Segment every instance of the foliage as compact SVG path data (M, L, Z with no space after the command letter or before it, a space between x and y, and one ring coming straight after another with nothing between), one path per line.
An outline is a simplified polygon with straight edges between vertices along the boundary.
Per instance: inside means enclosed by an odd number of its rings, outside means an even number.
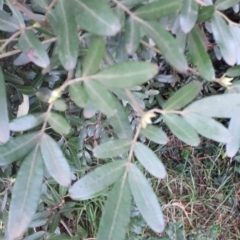
M60 222L72 239L87 238L84 229L79 227L74 235L61 218L60 213L67 219L77 218L77 224L82 221L82 211L91 212L91 224L99 231L94 233L97 239L125 239L131 216L132 198L148 227L158 234L163 232L166 224L158 198L144 170L159 180L167 177L167 170L159 157L147 143L153 142L164 146L169 142L169 131L184 143L196 148L203 140L201 136L226 145L226 156L234 157L238 151L240 143L240 124L238 120L240 108L239 82L230 83L234 77L240 76L240 34L240 25L227 18L226 11L236 5L238 1L232 0L226 1L218 0L213 4L209 1L179 0L157 1L131 0L51 0L35 0L20 2L12 0L0 0L0 23L1 37L0 58L3 59L0 74L0 131L0 174L3 191L2 198L3 234L6 240L20 239L23 235L27 239L69 239L65 234L59 235L57 228ZM160 93L166 81L174 86L181 78L180 89L172 94ZM230 68L224 69L220 78L214 67L214 59L223 59ZM168 224L165 233L170 236L177 228L181 236L181 223ZM208 97L203 90L215 84L220 87L219 94L210 93ZM216 42L213 51L208 51L208 36ZM97 211L101 211L104 205L101 221L94 221ZM93 209L88 199L96 200ZM43 227L34 233L31 228Z

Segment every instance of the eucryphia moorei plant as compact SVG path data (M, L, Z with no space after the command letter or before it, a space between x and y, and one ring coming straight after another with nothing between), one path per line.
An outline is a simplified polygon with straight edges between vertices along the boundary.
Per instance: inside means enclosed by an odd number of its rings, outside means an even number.
M191 146L198 146L204 137L226 145L226 155L231 158L237 153L240 143L240 86L238 81L231 85L231 81L240 74L240 25L229 19L223 12L239 2L232 0L227 1L219 0L215 2L198 0L158 0L154 1L140 0L34 0L28 1L0 0L0 9L1 51L0 92L0 166L1 188L5 190L1 193L3 234L6 240L20 239L29 235L28 228L43 226L47 221L54 222L49 229L44 228L32 234L32 239L62 239L55 231L60 221L60 216L53 219L47 205L63 206L65 210L71 212L71 200L84 201L102 195L107 197L96 237L100 240L120 240L125 238L128 227L133 199L147 225L155 232L160 233L164 230L165 222L159 201L146 176L145 171L159 179L166 178L167 172L161 160L147 144L146 139L160 145L167 144L169 131L182 141ZM179 77L183 86L163 102L157 101L162 78ZM211 82L227 90L219 94L205 97L200 94L204 85ZM214 58L221 58L231 67L220 77L215 77L215 70L212 62ZM214 51L208 51L206 34L211 35L216 43ZM35 223L40 215L43 222ZM169 75L170 69L175 72Z

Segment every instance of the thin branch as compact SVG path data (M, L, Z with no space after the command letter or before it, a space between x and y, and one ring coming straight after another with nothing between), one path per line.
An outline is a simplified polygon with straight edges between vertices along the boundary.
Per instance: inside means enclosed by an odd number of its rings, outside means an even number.
M131 146L128 157L128 162L132 162L131 161L133 154L134 147L136 143L141 130L141 124L139 124L137 128L136 132L132 141Z
M48 15L54 6L57 2L59 0L53 0L47 8L46 7L46 12L44 17L44 21L46 21L48 16Z
M240 26L240 24L236 23L232 21L224 14L220 11L218 10L216 10L217 14L221 15L227 22L229 25L233 25Z
M40 132L41 137L45 132L47 124L48 119L50 115L53 105L53 103L50 103L47 110L45 114L45 118L41 129Z
M0 48L0 52L2 52L7 45L22 33L21 32L20 30L16 32L15 32L11 37L6 40Z
M71 237L73 237L73 235L68 227L63 220L60 220L61 223Z
M125 91L128 96L133 104L135 108L141 117L144 113L144 112L139 106L139 105L129 89L125 89Z
M12 0L9 0L13 5L17 7L17 8L31 19L35 21L36 22L40 23L41 21L33 12L28 9L23 5L22 4L15 0L16 1Z
M14 55L21 52L21 50L19 49L15 49L17 50L13 50L6 53L0 54L0 59ZM53 37L53 38L48 39L41 42L42 44L54 42L57 40L57 37Z
M142 40L140 40L140 43L145 46L151 49L157 53L161 55L162 54L159 49L158 49L146 42Z

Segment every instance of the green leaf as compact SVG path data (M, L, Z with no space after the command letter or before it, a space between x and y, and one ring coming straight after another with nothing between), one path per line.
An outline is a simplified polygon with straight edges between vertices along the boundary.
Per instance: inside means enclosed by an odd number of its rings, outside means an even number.
M130 150L132 139L118 139L116 140L111 140L101 144L94 148L93 152L95 157L104 159L114 157L122 154Z
M103 113L108 116L112 116L114 114L115 104L115 100L110 92L104 88L101 84L93 80L89 79L90 80L85 81L85 87L89 97L93 106Z
M11 2L9 1L7 1L7 4L10 9L12 12L13 17L18 21L18 25L22 27L20 28L25 28L25 23L22 15L20 11L17 7L13 6Z
M67 110L68 109L68 105L66 103L63 99L58 99L54 101L53 104L53 109L57 110L58 111L63 111L63 112Z
M165 226L163 214L160 207L157 197L154 192L148 181L143 174L135 165L131 164L129 168L128 177L130 188L135 201L138 208L144 219L151 229L158 233L162 232L164 229L164 224Z
M232 67L227 70L226 75L230 77L236 77L240 76L240 66L238 65L233 67Z
M163 116L163 119L166 124L175 136L179 138L181 140L189 145L194 146L198 146L200 142L199 136L198 135L191 125L190 125L181 117L175 114L167 114Z
M134 147L134 153L137 158L142 165L146 168L146 170L154 176L161 179L166 177L167 174L164 166L162 162L161 161L151 149L140 142L136 142L135 146Z
M23 85L24 83L23 79L18 76L8 72L3 72L4 78L6 82L15 83L13 84Z
M16 86L17 90L21 92L22 94L27 95L31 95L35 94L36 91L33 87L29 86Z
M53 112L51 112L49 118L48 117L48 122L52 129L56 132L60 134L66 135L66 134L70 133L71 129L71 127L67 120L63 116Z
M240 123L239 119L240 117L238 112L236 115L231 118L229 124L228 129L232 136L231 141L226 144L226 155L231 158L235 156L239 149L240 145Z
M130 55L134 54L138 48L139 47L140 37L140 27L137 21L134 20L134 18L129 17L125 25L125 30L124 37L123 41L125 46L126 52Z
M74 6L72 1L58 0L58 1L55 8L57 18L57 22L58 30L57 28L58 46L58 53L59 59L64 68L69 71L75 68L77 61L78 53L78 49L79 43L77 29L77 24L75 20L75 17L73 12Z
M0 166L6 165L11 163L23 157L36 145L39 140L39 133L38 135L35 131L34 133L25 134L14 138L9 140L5 145L1 146L0 147Z
M175 110L180 109L184 107L192 101L198 94L200 90L202 85L201 84L199 81L194 81L190 83L181 88L163 104L164 111L165 110Z
M196 65L199 72L203 78L210 81L214 79L215 79L215 74L212 62L208 54L205 49L204 42L201 40L205 37L201 31L198 26L195 26L189 34L188 37L188 47L191 59L195 65Z
M142 84L142 83L146 82L153 77L158 73L158 69L157 65L151 63L143 62L129 62L125 63L120 63L105 69L101 71L97 74L92 77L97 80L102 84L108 86L106 87L127 88Z
M142 127L141 131L141 135L142 134L147 138L156 143L161 144L167 144L167 143L169 140L166 134L159 128L155 126L147 125L147 127L143 129Z
M9 140L10 136L9 125L8 110L7 101L7 97L6 93L5 84L3 73L1 67L0 68L0 130L1 128L0 137L0 144L4 144L5 143Z
M184 114L183 117L198 133L205 137L221 143L229 143L232 137L230 132L221 124L215 120L211 118L197 114L193 113L189 113L191 114Z
M231 32L235 42L236 47L235 51L236 53L240 52L240 27L235 25L231 25L233 24L229 25L230 32ZM240 63L240 58L239 54L235 54L237 55L237 62L236 62L238 66Z
M185 114L192 113L196 113L200 115L204 115L209 117L224 118L230 118L235 115L235 113L240 111L240 94L236 93L232 93L234 94L228 94L206 97L197 101L196 101L188 106L188 107L184 109Z
M121 25L119 20L115 14L112 11L105 0L74 0L75 4L76 18L78 25L82 28L97 35L108 36L112 36L119 32L121 28Z
M78 107L83 108L84 108L88 101L88 95L84 87L81 83L77 83L75 84L71 84L69 88L69 93L72 100Z
M116 103L116 111L113 116L108 119L113 128L115 133L117 134L119 138L132 138L132 131L131 126L129 122L127 114L124 107L121 105L119 101L115 101Z
M43 239L46 234L46 232L44 231L38 231L25 238L25 240L38 240Z
M17 118L10 122L9 127L11 131L19 132L20 131L25 131L33 128L39 125L43 122L45 116L46 115L37 113L38 114L30 114Z
M9 14L7 12L0 10L0 30L7 32L15 32L15 31L19 30L20 27L17 20Z
M186 33L190 32L192 28L193 28L197 20L198 14L198 3L194 0L183 0L183 2L180 17L180 25L182 30Z
M215 9L213 5L209 5L211 6L203 6L199 11L198 16L197 23L204 22L210 19L214 13L215 11Z
M70 187L69 192L71 198L77 200L86 200L92 198L97 193L103 190L117 181L124 172L124 171L126 167L126 161L122 160L118 160L101 166L97 168L80 179L76 182L74 183L72 187Z
M64 186L68 186L71 182L71 174L69 165L61 150L59 146L49 135L45 134L44 134L41 140L41 150L44 162L47 169L49 173L60 185Z
M140 22L141 25L144 30L148 36L149 37L153 40L161 52L167 62L178 71L181 72L186 72L188 67L188 64L186 59L181 49L178 45L177 42L172 35L168 32L157 22Z
M146 0L122 0L122 2L124 5L132 7L141 3L145 1Z
M97 238L99 240L113 240L111 239L118 240L124 240L130 219L131 207L131 193L129 185L125 174L119 181L115 183L112 189L108 195L108 198L105 205L101 219L98 233Z
M13 189L11 200L9 215L9 218L7 226L7 231L9 239L15 239L21 237L27 228L31 221L37 208L40 199L41 193L44 170L42 158L40 150L38 144L26 157L23 162L18 173Z
M214 5L215 5L216 9L220 10L222 11L234 6L235 5L239 3L239 0L217 0Z
M88 50L87 54L84 59L82 67L83 71L82 75L85 76L89 76L97 72L99 68L101 62L104 56L105 52L105 43L103 38L101 37L94 37Z
M180 10L181 5L181 1L177 0L167 0L163 1L162 0L158 1L152 2L151 3L144 5L136 10L134 13L139 17L148 20L153 20L158 19L162 17L170 14L175 13L179 10Z
M50 63L49 57L48 56L43 46L32 30L25 30L21 35L18 42L19 44L19 46L22 51L27 57L27 58L38 66L44 68L48 67Z
M211 19L213 35L214 35L215 40L219 47L222 55L227 64L232 65L234 65L235 64L237 59L236 54L236 50L235 52L236 47L234 39L230 30L227 24L224 19L220 15L215 12Z

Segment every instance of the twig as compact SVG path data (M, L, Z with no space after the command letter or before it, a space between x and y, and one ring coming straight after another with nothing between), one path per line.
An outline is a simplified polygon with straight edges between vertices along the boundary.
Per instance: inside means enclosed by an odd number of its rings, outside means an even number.
M15 49L17 50L13 50L6 53L0 54L0 59L14 55L21 52L21 50L19 49ZM57 40L57 37L53 37L53 38L48 39L41 42L42 44L54 42Z
M45 118L41 129L40 131L40 135L43 136L44 133L46 128L48 119L50 115L53 105L53 103L50 103L47 110L45 114Z
M162 54L159 49L158 49L146 42L142 40L140 40L140 43L145 46L151 49L161 55Z
M128 96L136 109L140 116L142 116L144 112L143 111L139 106L139 105L136 100L133 96L130 90L129 89L125 89L125 91Z
M46 9L46 12L44 17L44 21L46 21L48 16L48 15L58 0L53 0L50 4Z
M9 0L13 5L17 7L17 8L31 19L35 21L36 22L40 23L42 21L37 17L35 17L37 16L23 5L15 0L16 1L12 0Z
M73 236L70 230L63 220L60 220L61 223L64 227L70 236L73 237Z
M128 162L132 162L131 161L133 155L134 147L136 143L141 130L141 124L139 124L137 128L136 132L132 141L131 146L128 157Z
M4 51L3 50L10 42L21 34L21 33L20 29L19 31L15 32L11 37L6 40L0 48L0 52Z

